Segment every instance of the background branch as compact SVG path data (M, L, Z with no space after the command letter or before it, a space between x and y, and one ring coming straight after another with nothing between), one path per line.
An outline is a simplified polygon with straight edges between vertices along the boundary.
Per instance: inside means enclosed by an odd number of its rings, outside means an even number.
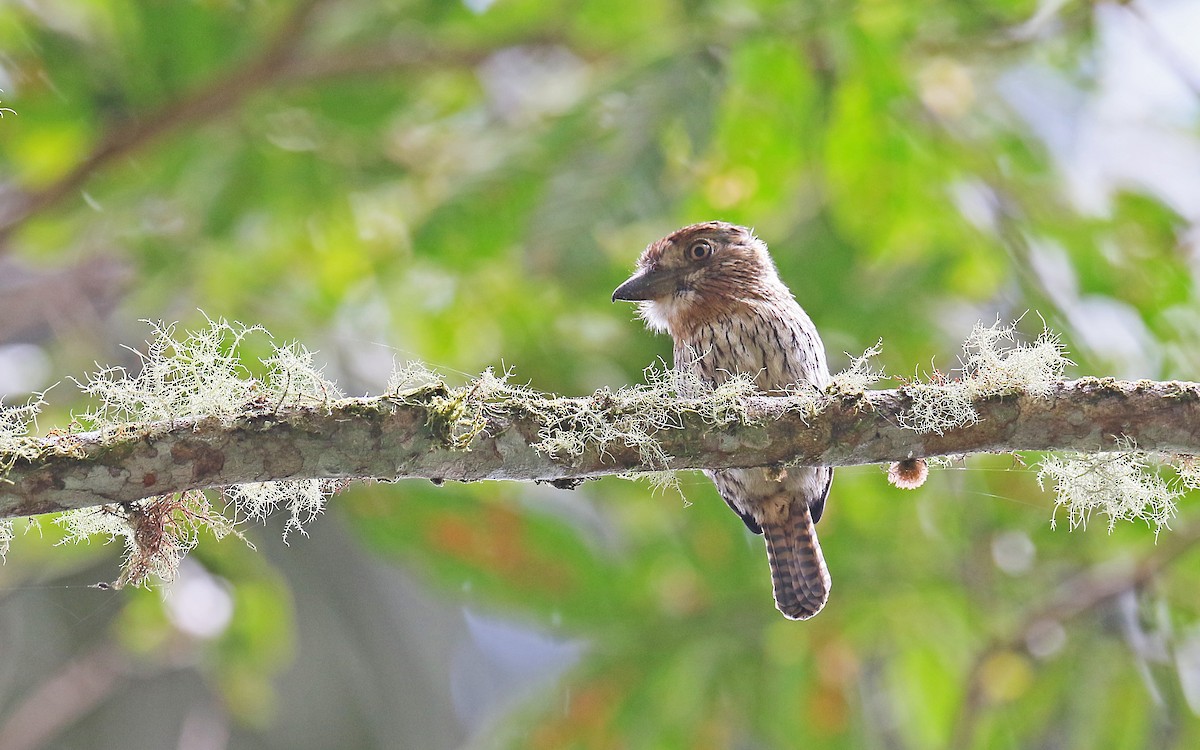
M36 215L53 207L78 190L108 164L138 152L172 132L216 120L236 110L248 97L273 87L293 86L332 78L361 75L375 75L398 69L444 70L449 67L474 67L506 45L562 43L560 38L540 33L502 39L486 46L472 47L432 43L416 34L382 43L371 43L322 51L306 50L307 34L318 9L329 0L304 0L296 6L258 56L232 66L228 71L158 109L119 123L101 138L91 152L63 176L38 190L24 191L13 187L0 206L0 253L13 233Z
M284 69L303 42L304 35L315 12L325 0L303 0L293 10L259 56L247 62L233 66L229 71L176 101L166 105L157 111L123 123L109 131L83 160L59 179L36 191L20 193L8 197L9 209L0 214L0 247L4 246L11 235L31 217L51 207L82 186L95 173L111 162L140 150L172 130L217 118L232 110L250 95L270 84Z
M478 416L469 442L461 435L463 399L447 398L445 387L428 388L403 397L344 401L313 408L273 410L251 407L234 419L204 418L126 427L118 430L35 439L42 456L34 461L18 459L0 484L0 517L15 517L107 503L119 503L191 489L276 480L327 478L420 478L471 481L490 479L564 482L611 474L676 469L761 466L791 463L839 466L882 462L912 457L1023 450L1140 450L1200 454L1200 384L1177 382L1123 381L1091 378L1057 383L1045 398L1019 394L981 399L974 404L979 421L938 434L918 432L899 426L913 406L905 388L829 398L820 414L812 416L797 398L747 397L744 419L725 425L708 424L697 411L698 400L663 400L653 423L678 425L652 433L656 452L620 440L597 443L595 423L618 425L629 409L603 392L587 398L559 398L530 394L476 404ZM578 455L550 455L540 443L574 433L583 449ZM585 414L592 428L579 427Z
M962 702L954 723L948 747L952 750L972 747L978 722L988 703L984 682L985 665L992 656L1008 652L1028 653L1030 638L1038 629L1064 622L1103 605L1123 593L1144 585L1168 567L1200 545L1200 524L1193 523L1172 533L1167 543L1134 560L1123 558L1096 565L1063 581L1050 597L1027 610L1005 634L996 638L976 656L965 677Z
M103 644L74 658L41 684L32 689L20 703L13 709L0 727L0 750L31 750L46 746L67 728L78 722L80 717L96 709L115 691L120 689L130 670L126 653L108 644Z

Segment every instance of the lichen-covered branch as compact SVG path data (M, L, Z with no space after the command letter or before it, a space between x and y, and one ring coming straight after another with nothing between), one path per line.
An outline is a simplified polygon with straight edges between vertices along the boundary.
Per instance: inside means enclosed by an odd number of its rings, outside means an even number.
M549 481L567 485L586 477L677 469L795 464L852 465L940 455L1024 450L1145 451L1200 455L1200 384L1086 378L1055 383L1041 394L992 395L974 400L975 421L938 432L919 432L904 426L913 407L911 388L789 397L720 394L700 399L663 398L639 400L605 391L583 398L557 398L511 387L484 393L432 384L387 397L280 406L258 399L234 414L136 424L94 432L25 439L20 455L0 456L0 467L10 466L0 480L0 517L16 517L104 504L117 504L199 488L299 479L392 479Z
M456 388L418 362L394 369L383 398L348 399L314 366L312 353L299 343L277 344L262 327L209 319L207 328L178 334L174 325L156 323L137 371L106 367L77 383L93 403L68 429L39 436L35 418L46 403L39 395L24 405L0 406L0 557L15 533L12 518L65 510L56 520L68 542L99 536L125 540L126 561L114 587L169 579L205 530L217 537L238 533L238 521L282 510L290 514L286 530L302 530L339 486L350 479L509 480L544 481L567 487L597 475L652 473L660 479L671 470L804 464L839 465L897 461L889 473L897 485L912 488L924 480L924 457L989 451L1044 450L1078 452L1041 462L1038 482L1052 487L1073 528L1098 512L1116 520L1140 518L1165 529L1183 492L1200 486L1200 439L1193 433L1200 396L1199 384L1060 379L1067 362L1055 337L1045 332L1030 344L1018 340L1013 326L977 325L966 341L957 378L941 374L888 391L868 390L882 375L871 367L878 345L858 357L821 393L799 385L781 397L761 396L747 373L712 387L660 363L645 370L645 382L574 399L538 393L490 370ZM251 370L240 354L246 338L268 337L272 353ZM222 488L225 502L217 503L207 488ZM1160 473L1164 453L1175 473Z

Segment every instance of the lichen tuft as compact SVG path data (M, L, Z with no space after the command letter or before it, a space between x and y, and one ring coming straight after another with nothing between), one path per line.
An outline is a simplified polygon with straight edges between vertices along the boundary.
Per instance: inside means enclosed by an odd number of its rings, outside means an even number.
M938 373L928 380L909 383L903 389L912 401L910 409L900 416L900 425L915 431L942 434L949 430L979 421L973 402L979 399L1022 393L1038 396L1048 395L1070 361L1065 357L1059 338L1046 330L1030 345L1018 340L1014 324L1004 325L997 322L988 327L977 323L965 343L960 378L952 380Z
M24 405L5 406L0 400L0 479L19 460L32 460L40 454L41 450L36 440L31 437L37 426L35 421L45 404L45 392L32 395Z
M153 577L166 582L173 580L183 557L197 545L201 531L209 532L218 540L232 534L242 538L233 521L212 507L208 497L202 490L192 491L155 497L124 505L107 505L76 510L61 515L55 520L66 532L59 544L72 543L78 544L98 536L108 538L106 543L122 539L126 548L120 576L109 587L119 589L128 585L146 586Z
M863 394L867 389L881 380L884 376L882 368L876 369L873 365L874 359L879 356L882 351L882 338L876 344L864 351L862 355L852 358L850 365L844 370L834 375L831 380L828 388L829 392L840 395L858 396Z
M1108 527L1110 534L1118 521L1143 520L1154 528L1156 537L1176 514L1175 501L1182 495L1185 487L1168 481L1161 475L1162 462L1150 454L1135 450L1089 454L1073 453L1045 457L1040 464L1037 478L1040 488L1050 487L1055 495L1055 511L1066 509L1070 530L1086 526L1092 515L1098 512L1108 517ZM1056 519L1052 518L1052 528Z
M320 407L342 397L341 391L313 364L313 353L297 342L277 346L265 328L206 317L208 328L177 335L175 324L148 321L154 333L144 352L136 352L141 366L135 374L122 367L102 368L78 385L98 403L76 419L84 425L105 432L127 432L132 425L206 417L232 419L250 409ZM64 512L56 521L67 530L66 540L77 543L94 535L125 539L126 556L122 574L112 586L143 585L151 578L171 581L181 559L194 547L203 529L220 538L236 532L237 518L262 518L280 506L291 512L284 532L303 531L303 524L320 513L338 483L324 480L297 480L249 484L225 489L230 516L215 509L204 492L198 490L150 498L123 506L103 506ZM259 360L265 372L257 377L243 363L243 346L250 336L263 336L272 353Z
M715 386L705 383L694 372L673 370L660 360L644 370L645 383L623 387L615 391L600 388L591 397L578 399L529 399L523 406L542 419L544 425L534 449L554 458L575 457L592 448L604 455L614 444L637 450L642 461L655 467L658 485L669 485L660 474L667 471L671 457L663 449L656 435L659 431L682 427L685 415L694 414L707 424L721 426L737 422L749 424L745 399L757 392L752 378L747 375L736 375Z

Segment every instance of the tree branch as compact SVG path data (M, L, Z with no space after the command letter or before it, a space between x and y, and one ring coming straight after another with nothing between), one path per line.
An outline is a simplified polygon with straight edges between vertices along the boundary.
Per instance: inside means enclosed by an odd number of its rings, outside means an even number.
M233 418L209 417L124 427L107 431L29 439L24 458L0 454L0 466L13 464L0 479L0 517L16 517L109 503L120 503L192 489L278 480L341 478L553 481L567 484L602 475L663 470L800 464L833 466L876 463L914 457L1023 450L1138 450L1200 454L1200 384L1087 378L1056 383L1046 397L1017 394L976 400L977 422L939 433L919 433L900 426L913 405L908 388L824 397L820 414L811 414L811 400L779 397L749 397L737 403L746 410L740 419L721 425L705 420L700 400L674 399L658 401L650 422L671 425L634 440L597 438L628 423L630 406L604 391L587 398L559 398L526 392L469 404L470 396L436 385L396 397L341 401L315 407L274 410L254 403ZM552 455L546 448L566 435L579 447L572 455Z

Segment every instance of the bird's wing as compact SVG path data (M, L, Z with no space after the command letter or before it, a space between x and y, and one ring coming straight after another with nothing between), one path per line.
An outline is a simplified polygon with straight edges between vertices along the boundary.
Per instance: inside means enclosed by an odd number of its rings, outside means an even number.
M826 478L822 492L817 496L810 500L809 505L813 523L817 523L821 518L827 500L829 495L833 476L833 470L825 467Z

